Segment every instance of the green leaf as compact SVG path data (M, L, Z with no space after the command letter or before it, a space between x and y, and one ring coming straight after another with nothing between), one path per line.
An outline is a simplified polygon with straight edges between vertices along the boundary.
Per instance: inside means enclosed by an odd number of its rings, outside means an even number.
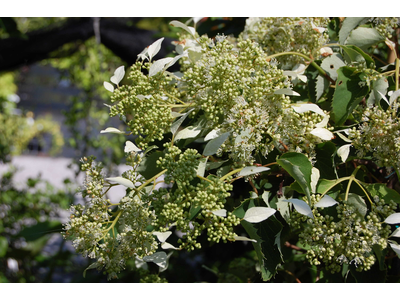
M160 151L155 151L148 156L143 158L143 159L138 167L136 171L146 179L149 179L153 177L162 171L162 170L156 163L159 158L164 156L164 153Z
M93 263L86 268L83 272L83 276L85 279L86 275L86 272L87 270L97 268L99 264L96 262L94 263Z
M354 29L358 26L368 21L368 18L362 17L346 17L342 23L341 28L339 32L339 43L343 45L351 32Z
M60 221L44 221L46 222L41 222L29 227L24 228L17 236L24 237L27 242L32 241L34 241L48 234L50 234L58 232L62 232L62 225Z
M238 176L246 176L254 174L259 173L270 170L271 169L267 167L249 166L244 168L239 172Z
M353 205L356 209L358 214L362 217L366 217L365 216L368 210L367 206L364 199L359 195L357 194L349 193L347 201L348 203Z
M214 139L209 141L205 147L203 154L205 156L210 156L215 154L221 146L226 140L229 137L230 133L231 132L228 132L224 133Z
M385 37L379 34L379 32L374 28L358 27L352 31L346 41L346 44L353 45L354 45L364 50L366 50L371 46L377 44L377 43L385 41Z
M265 220L271 216L276 212L276 210L271 208L265 207L253 207L249 209L248 209L245 214L243 218L246 221L252 223L257 223L261 222Z
M181 130L176 134L175 139L176 141L182 139L188 139L197 137L200 133L202 129L200 126L189 126Z
M337 72L339 68L340 68L346 65L343 61L343 60L340 54L336 53L335 53L330 56L324 59L321 64L321 68L323 68L333 80L337 80L338 74Z
M367 101L368 106L369 105L373 105L377 103L383 98L380 94L386 95L389 85L388 81L386 77L380 77L379 79L372 82L372 90Z
M6 255L8 247L8 241L6 237L0 236L0 257L4 257Z
M371 195L372 197L377 196L381 199L384 199L385 203L389 204L392 199L395 203L400 204L400 194L396 191L395 190L388 187L384 184L379 183L371 184L367 184L363 183L363 185Z
M178 119L172 124L170 129L171 129L172 134L175 135L175 134L183 122L186 118L193 110L194 109L191 109L188 111Z
M336 86L332 102L332 111L333 119L337 127L343 124L354 109L368 93L369 89L364 79L363 73L355 73L355 68L347 67L341 67L338 71L338 78L336 82Z
M352 45L348 45L344 46L340 46L344 51L344 56L345 60L349 63L358 62L356 63L361 63L365 62L366 66L369 68L374 69L375 67L375 63L373 59L361 49L356 46Z
M278 160L277 158L277 163L287 171L298 183L301 187L304 193L307 197L310 203L311 180L312 168L312 164L304 154L291 152L293 153L286 153L282 155Z

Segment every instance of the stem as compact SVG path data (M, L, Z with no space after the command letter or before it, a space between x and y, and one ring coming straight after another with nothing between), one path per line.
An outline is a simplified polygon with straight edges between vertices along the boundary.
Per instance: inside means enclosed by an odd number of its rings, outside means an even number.
M231 176L234 174L235 174L241 171L243 168L238 168L240 169L236 169L232 171L220 178L221 182L222 181Z
M164 91L162 92L167 95L169 97L181 103L182 104L186 104L186 103L174 96Z
M356 182L358 186L362 189L364 193L367 197L371 204L373 204L373 203L367 192L358 180L355 179L354 181Z
M214 183L212 181L207 178L203 177L204 176L197 175L197 177L210 183Z
M140 191L142 189L148 185L150 183L163 174L169 170L167 169L165 169L146 181L146 182L139 186L136 190L136 194L138 194Z

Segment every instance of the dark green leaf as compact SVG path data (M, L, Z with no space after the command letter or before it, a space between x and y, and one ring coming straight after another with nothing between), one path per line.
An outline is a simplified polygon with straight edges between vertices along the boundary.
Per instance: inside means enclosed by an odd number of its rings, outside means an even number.
M286 153L281 156L276 162L287 171L298 183L309 200L310 201L311 184L311 179L312 167L311 163L305 155L300 153L296 153L292 152L293 153Z
M363 185L371 195L372 197L377 196L381 199L384 199L385 203L389 204L392 199L395 203L396 203L400 204L400 194L396 191L395 190L388 187L384 184L378 183L374 183L376 184L363 184Z
M156 151L154 152L148 156L143 158L142 162L140 164L137 169L137 172L141 175L146 179L149 179L153 177L163 170L160 170L162 169L158 167L156 163L159 158L165 155L164 154L164 153L160 151Z
M24 228L19 234L19 236L24 237L27 242L32 241L34 241L48 234L57 233L58 231L58 233L62 232L62 224L58 221L45 221L29 227Z
M8 247L8 242L7 238L6 238L2 236L0 236L0 257L4 257L6 255Z
M338 77L332 103L332 109L333 119L337 126L342 125L355 108L368 93L369 89L362 73L355 73L355 68L347 67L343 67L338 69Z

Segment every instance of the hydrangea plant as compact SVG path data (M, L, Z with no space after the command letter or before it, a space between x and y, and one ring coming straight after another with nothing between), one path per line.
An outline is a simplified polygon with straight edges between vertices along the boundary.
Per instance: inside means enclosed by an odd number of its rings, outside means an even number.
M155 262L162 270L168 267L168 251L190 251L203 247L199 237L206 236L209 242L252 242L263 281L269 281L285 263L282 246L305 252L305 258L318 272L348 274L360 281L358 273L367 272L378 263L381 271L387 270L384 260L390 252L400 256L399 231L394 228L400 221L399 207L400 196L392 182L399 173L398 134L399 59L385 66L378 67L369 50L379 43L390 46L391 31L399 25L398 18L385 19L367 18L249 18L243 32L237 39L221 35L212 38L198 35L194 27L175 21L170 23L184 32L176 45L175 56L153 60L163 44L163 37L142 51L126 77L124 66L119 67L104 86L111 94L110 116L119 116L126 124L125 130L106 128L101 134L122 134L128 136L124 149L130 169L118 177L109 177L93 157L82 159L82 169L87 173L82 192L88 201L86 205L73 205L70 221L65 224L65 237L71 238L77 251L95 260L89 268L105 269L111 279L117 277L129 258L141 263ZM117 185L126 186L126 195L117 203L111 203L107 196L108 190ZM238 196L232 191L238 181L244 181L252 192ZM168 71L178 60L181 64L181 72ZM166 241L172 234L180 236L175 245ZM238 235L239 227L247 232L247 236ZM124 76L130 83L119 85Z

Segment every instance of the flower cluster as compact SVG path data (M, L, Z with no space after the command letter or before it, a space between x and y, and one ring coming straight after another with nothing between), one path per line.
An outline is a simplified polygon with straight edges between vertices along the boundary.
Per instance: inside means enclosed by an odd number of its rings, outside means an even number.
M375 25L376 30L383 36L389 39L393 38L392 37L393 31L400 26L400 18L396 17L376 17L371 20Z
M153 254L156 250L158 245L152 233L147 231L147 227L152 223L155 217L153 212L147 203L143 202L135 190L123 197L118 205L118 210L112 210L113 204L105 196L105 181L102 172L102 167L94 162L92 158L84 158L82 161L82 168L86 173L85 190L81 192L85 196L89 196L89 204L85 206L78 204L71 207L71 214L69 222L65 224L65 230L64 237L72 238L75 249L85 257L96 259L96 262L91 265L90 268L104 269L108 274L109 279L116 278L118 273L124 268L126 260L135 257L143 257Z
M340 272L343 264L354 264L357 271L366 271L375 263L376 259L372 247L377 244L382 249L387 248L387 240L391 232L390 226L382 222L386 217L394 213L398 205L392 201L388 203L378 197L374 197L374 202L371 203L371 210L367 211L366 206L359 204L365 200L360 200L354 194L354 202L351 193L348 199L343 199L336 205L336 214L330 213L326 213L327 208L318 208L316 207L312 210L314 218L310 218L296 212L291 213L290 222L293 229L300 229L299 238L299 243L309 245L309 249L306 256L310 263L314 265L324 264L327 270L329 270L333 273ZM320 195L313 194L312 198L313 205L321 199Z
M179 95L179 91L176 88L172 77L161 74L154 76L146 76L141 69L148 70L151 64L137 61L132 67L127 79L133 82L129 85L123 85L114 91L111 100L115 105L110 108L110 116L120 116L126 123L131 133L140 136L135 141L139 148L145 149L148 143L153 141L162 139L164 133L168 131L170 125L174 118L172 117L170 105L175 103L174 97Z
M245 39L249 39L258 42L268 55L284 52L292 51L299 52L308 56L317 57L320 49L328 40L328 36L326 32L326 28L330 18L289 18L285 17L277 18L273 17L263 18L254 18L247 19L244 31L241 33L240 38ZM287 56L277 58L282 65L282 69L290 69L297 64L302 63L303 59L297 56Z
M357 153L360 158L372 153L374 159L379 166L384 167L394 167L399 170L400 168L400 124L397 114L399 106L395 101L386 111L376 105L370 108L365 109L362 116L362 121L360 125L349 130L349 137L352 141L352 145L357 149Z
M162 188L153 192L152 194L144 197L144 199L149 199L153 205L157 218L153 223L157 230L164 231L168 230L171 226L175 226L178 231L182 233L182 238L178 241L183 249L193 250L202 246L197 240L204 230L207 230L207 234L210 241L218 242L222 240L225 242L229 240L233 241L236 235L232 229L239 224L240 220L230 212L227 213L224 208L227 196L228 198L233 187L217 176L210 176L204 179L200 176L196 176L196 170L199 163L199 155L195 149L188 149L183 153L175 146L168 146L166 143L167 151L165 157L158 160L159 167L169 169L165 175L165 179L167 183L173 183L172 188Z

